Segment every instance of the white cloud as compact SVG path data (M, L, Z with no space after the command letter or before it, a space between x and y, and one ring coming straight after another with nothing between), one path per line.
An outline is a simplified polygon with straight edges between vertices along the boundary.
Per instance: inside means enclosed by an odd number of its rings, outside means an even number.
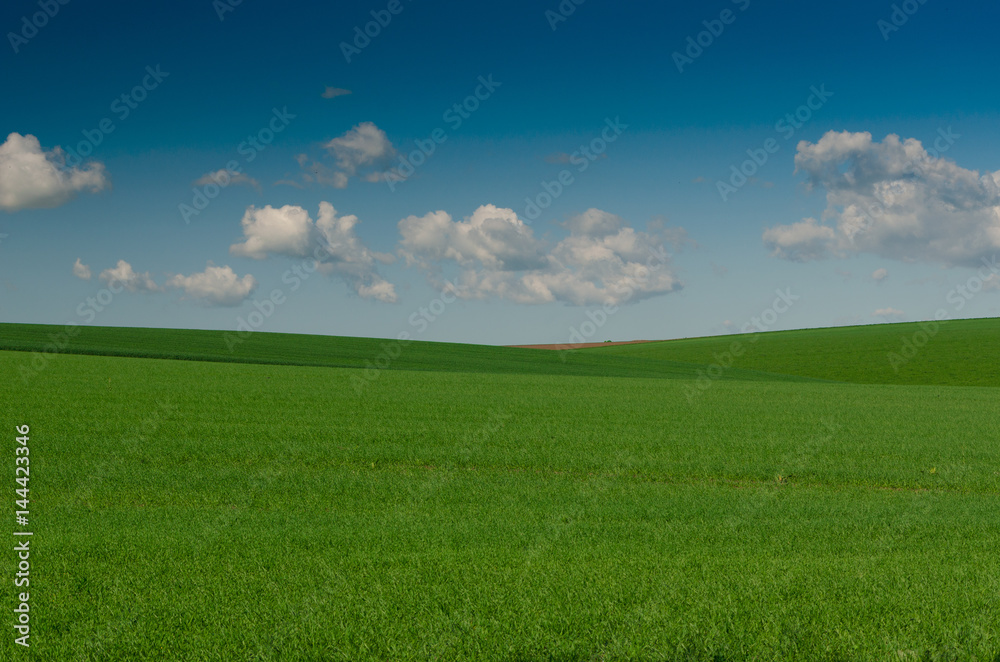
M598 209L592 208L567 220L562 225L576 235L604 236L617 231L625 223L620 217Z
M458 267L459 296L472 299L505 299L521 303L540 303L560 301L576 305L605 304L615 305L673 291L682 287L670 269L663 243L678 243L679 232L654 235L627 227L621 218L593 208L565 222L572 234L549 249L512 210L484 204L465 221L455 221L444 211L431 212L421 217L411 216L399 221L401 237L399 252L409 264L422 267L439 287L442 269L450 262Z
M346 89L327 86L324 91L321 95L324 98L330 99L335 98L341 96L348 95L352 94L352 91Z
M245 242L231 245L230 252L234 255L248 257L259 260L275 254L297 257L309 255L314 238L314 227L312 219L302 207L287 205L277 209L268 205L262 208L248 207L241 220Z
M416 263L426 267L441 260L451 260L464 267L473 267L478 263L487 269L506 271L544 267L547 263L540 244L534 237L530 227L523 223L512 210L486 205L478 208L469 219L463 222L452 222L450 215L442 211L433 212L421 217L411 216L400 221L399 228L402 235L401 252L409 264Z
M904 315L903 311L890 307L874 310L873 316L888 319L901 319Z
M807 261L821 258L829 255L829 245L834 240L835 234L834 229L819 224L815 218L807 218L802 221L788 225L781 225L766 229L763 235L764 243L771 248L773 256L796 261Z
M337 217L335 208L329 202L321 202L316 227L322 239L320 244L328 255L321 263L319 268L321 272L342 277L351 284L360 296L388 303L396 302L397 298L393 285L381 278L377 272L376 263L387 264L396 260L392 255L370 251L354 233L354 227L359 222L357 216L351 215Z
M885 268L879 268L874 271L871 275L872 281L873 279L876 283L880 283L888 278L889 274L888 270Z
M92 276L90 266L82 264L81 259L77 258L73 266L73 275L83 280L90 280Z
M32 135L22 135L15 132L8 135L6 141L0 145L0 209L10 212L33 208L54 208L66 203L81 191L98 192L110 186L103 164L89 161L85 166L67 167L65 163L65 153L58 147L48 152L43 152L38 139Z
M252 275L247 274L240 278L229 266L219 267L209 262L205 271L188 276L176 275L167 280L167 286L183 289L187 297L198 300L208 305L221 306L236 306L246 299L257 287L257 282Z
M315 223L303 207L287 205L277 209L267 206L263 208L248 207L241 222L245 241L230 246L230 253L260 260L273 255L317 259L319 272L344 279L360 296L386 302L396 302L395 287L378 274L376 265L393 262L393 256L369 250L353 231L359 219L355 215L339 216L329 202L321 202Z
M934 158L917 139L902 140L892 133L880 143L873 141L870 133L830 132L815 143L800 141L795 159L796 171L806 173L808 188L825 188L827 204L822 223L812 219L766 229L763 238L775 256L796 261L868 253L902 261L971 266L1000 250L1000 172L981 173L961 167L944 158ZM943 132L939 140L954 141L950 133Z
M337 166L348 175L354 175L360 167L376 165L392 158L396 152L385 133L372 122L363 122L338 137L322 145L337 157Z
M119 284L131 292L157 292L163 290L153 280L148 271L141 274L134 271L131 265L123 260L119 260L115 268L103 270L98 278L109 285Z
M335 160L335 165L331 166L304 153L296 155L295 159L300 167L302 182L340 189L346 188L351 177L357 177L364 181L372 183L381 181L384 173L391 165L393 159L398 153L384 132L372 122L362 122L343 134L321 145ZM295 185L294 180L289 176L285 176L282 183Z
M259 193L261 190L261 186L257 180L243 173L235 172L231 172L225 169L221 169L216 171L207 173L192 183L196 186L204 186L210 184L214 184L221 187L233 185L248 185L254 187Z

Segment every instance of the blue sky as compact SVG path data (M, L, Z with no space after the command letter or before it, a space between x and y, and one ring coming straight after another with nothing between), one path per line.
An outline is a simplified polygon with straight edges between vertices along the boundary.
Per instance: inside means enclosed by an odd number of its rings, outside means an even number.
M390 337L406 332L419 339L502 344L682 337L735 332L774 307L779 291L797 298L766 316L772 329L930 319L942 309L953 318L1000 315L1000 280L985 266L1000 249L999 91L987 71L998 55L996 3L847 2L829 5L741 0L710 3L484 2L455 7L413 0L338 3L189 1L133 3L10 0L0 10L0 69L5 95L0 110L0 283L2 321L231 329ZM214 195L196 215L197 191ZM753 172L745 184L732 168Z

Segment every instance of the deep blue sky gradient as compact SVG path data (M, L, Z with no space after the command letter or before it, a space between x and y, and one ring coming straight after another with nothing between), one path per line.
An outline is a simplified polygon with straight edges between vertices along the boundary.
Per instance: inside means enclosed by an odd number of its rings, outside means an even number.
M875 322L871 311L891 305L915 320L930 317L953 285L972 273L925 264L894 263L874 256L793 264L770 257L760 238L765 227L822 214L823 192L807 193L792 170L797 140L816 141L829 130L870 131L878 141L890 132L931 142L939 128L950 126L963 136L946 155L966 169L1000 170L1000 92L992 72L1000 49L996 36L1000 8L996 3L927 1L886 41L876 23L891 15L893 2L790 3L748 2L679 3L586 1L553 31L544 13L559 2L438 3L402 0L404 9L350 64L339 45L388 3L245 0L220 21L211 1L91 2L72 0L15 54L6 36L0 46L0 141L11 131L37 136L45 149L74 146L106 116L116 125L90 157L104 163L114 187L55 208L0 214L0 320L59 323L75 320L75 307L101 284L74 278L70 268L77 257L97 272L122 259L162 280L167 274L200 272L208 260L257 277L263 295L277 283L290 260L257 261L229 255L229 246L240 239L239 221L248 205L301 205L314 216L321 200L361 219L357 232L374 251L395 252L400 218L442 209L461 219L485 203L524 212L525 200L563 168L545 156L572 151L598 134L607 118L620 117L630 128L533 225L536 233L558 240L566 233L557 223L592 206L617 214L639 229L656 217L686 229L692 242L674 257L683 290L629 305L611 319L602 334L615 339L680 337L723 332L725 319L739 324L769 305L777 288L794 287L804 298L778 325L784 328ZM347 189L275 187L275 181L299 174L295 154L321 155L319 145L366 121L374 122L402 152L443 124L441 113L473 92L481 75L503 83L411 179L390 193L388 186L352 180ZM339 281L316 277L268 322L264 330L390 337L410 328L409 315L436 295L420 274L397 263L382 270L401 296L398 304L361 300ZM517 305L507 302L459 302L423 334L422 339L493 343L559 342L586 317L587 308L561 304ZM125 294L95 324L232 329L252 307L208 308L172 295ZM230 187L188 226L181 220L177 205L190 201L193 180L236 157L239 143L266 125L275 107L297 116L246 169L264 188ZM713 184L774 133L775 122L805 102L812 86L825 86L834 96L760 170L765 186L748 186L723 203ZM671 55L727 8L737 19L679 74ZM140 83L149 65L170 73L124 121L110 110L111 102ZM0 7L0 34L20 31L22 17L39 11L37 1L9 0ZM962 316L1000 315L1000 292L971 301ZM879 266L889 268L893 278L878 286L864 278ZM354 93L331 100L319 96L328 84Z

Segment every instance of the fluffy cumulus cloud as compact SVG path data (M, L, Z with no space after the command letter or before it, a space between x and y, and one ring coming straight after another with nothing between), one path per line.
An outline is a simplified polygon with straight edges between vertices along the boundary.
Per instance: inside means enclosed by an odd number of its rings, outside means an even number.
M821 221L811 219L766 229L763 240L776 257L800 261L867 253L898 260L949 265L979 265L981 260L1000 250L1000 171L981 173L961 167L936 153L947 148L957 137L942 129L931 153L918 140L889 135L880 142L873 141L870 133L829 132L816 143L800 142L795 159L796 171L806 174L809 189L825 189L827 205Z
M565 222L571 234L551 247L534 236L532 229L511 210L484 204L465 220L457 221L443 211L408 217L398 222L401 238L399 252L409 265L415 265L425 270L435 286L442 286L444 273L450 265L458 270L456 286L460 297L471 299L505 299L520 303L542 303L559 301L575 305L608 304L615 305L673 291L681 287L672 270L664 243L675 244L683 238L683 231L636 232L619 217L597 209L591 209Z
M234 244L229 248L232 254L262 260L272 254L300 257L308 255L315 240L315 226L307 211L301 207L288 205L276 209L269 205L262 208L250 207L246 210L241 220L244 237L243 243Z
M53 208L66 203L78 193L84 191L98 192L110 186L102 163L90 162L84 166L66 167L64 152L58 147L48 153L42 150L39 140L33 135L22 135L16 132L10 134L0 146L0 209L10 212L33 208Z
M92 276L90 267L83 264L80 258L77 258L73 266L73 275L83 280L90 280Z
M336 138L322 145L336 157L338 167L348 175L355 175L360 168L379 165L384 163L395 155L395 150L384 132L371 122L363 122Z
M182 289L187 297L212 306L236 306L246 299L257 287L257 282L250 273L240 277L228 266L218 267L209 262L204 271L187 276L181 275L173 275L167 282L167 286Z
M114 268L106 269L99 274L99 279L110 286L120 286L131 292L158 292L163 289L154 282L149 272L137 273L129 263L124 260L119 260Z
M275 255L316 260L320 272L343 279L362 297L390 303L397 300L394 286L379 275L377 265L391 263L395 257L369 250L354 232L359 219L355 215L338 216L334 207L329 202L321 202L315 222L302 207L287 205L277 209L270 206L259 208L251 207L247 209L241 221L245 240L230 247L231 254L259 259Z
M888 270L885 268L879 268L874 271L871 275L871 277L876 283L880 283L884 281L888 278L889 274Z

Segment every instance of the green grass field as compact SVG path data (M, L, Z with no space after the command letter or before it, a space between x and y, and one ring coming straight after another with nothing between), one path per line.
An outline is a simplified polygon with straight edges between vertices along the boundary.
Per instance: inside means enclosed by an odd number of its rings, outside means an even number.
M993 357L1000 348L1000 322L949 321L896 373L885 358L920 327L891 325L763 334L719 374L710 365L738 336L559 352L412 342L377 370L369 369L387 341L259 333L228 352L221 332L86 328L59 353L43 353L57 327L0 325L9 497L13 502L14 426L31 425L32 660L1000 660L1000 397ZM0 659L25 659L8 627ZM0 556L3 580L14 576L16 559L11 551ZM8 582L2 604L10 622L16 594Z

